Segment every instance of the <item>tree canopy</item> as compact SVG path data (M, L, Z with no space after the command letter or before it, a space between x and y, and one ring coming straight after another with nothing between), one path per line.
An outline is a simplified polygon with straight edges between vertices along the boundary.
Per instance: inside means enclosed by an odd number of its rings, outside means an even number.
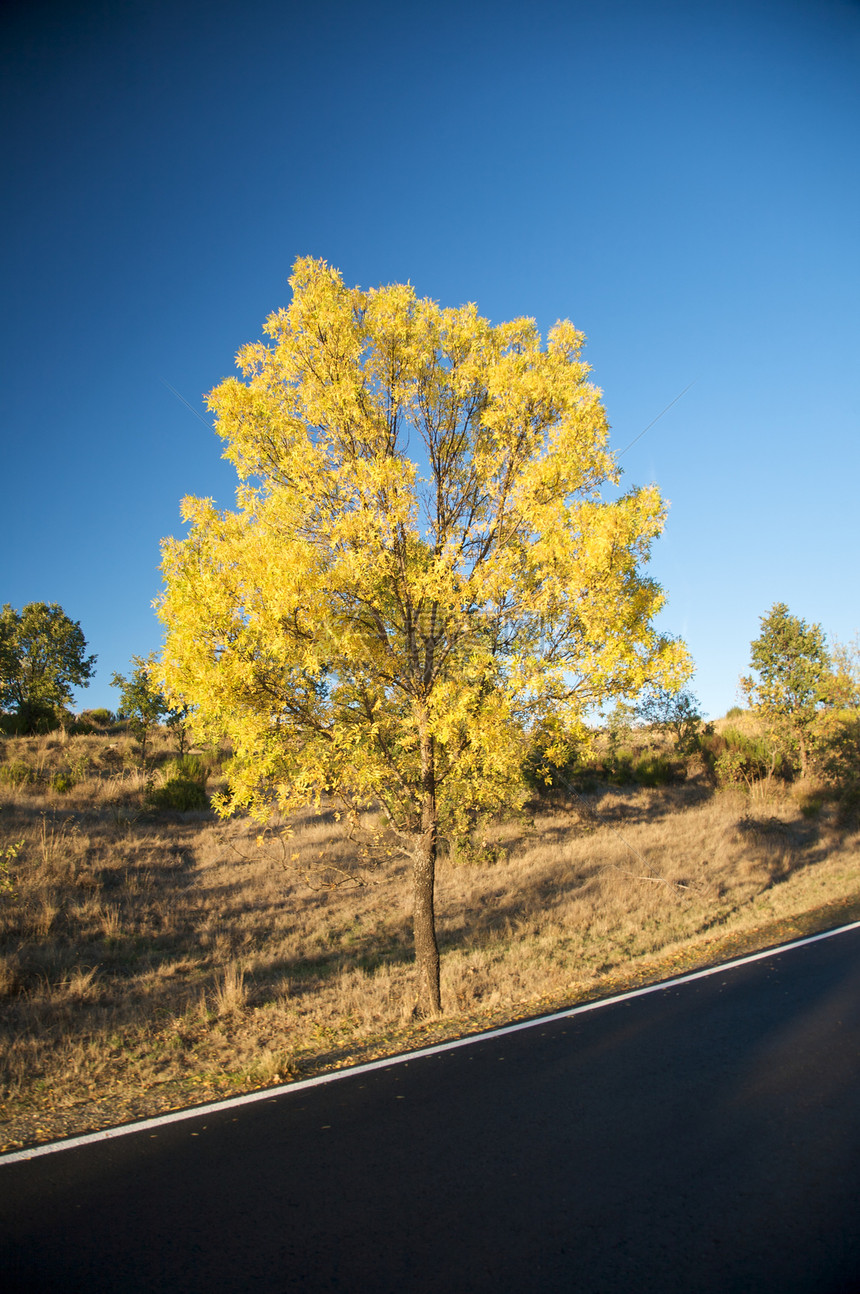
M820 708L829 698L833 680L831 662L822 628L817 624L808 625L804 620L791 614L786 603L775 603L767 614L761 618L761 633L751 644L751 664L755 674L741 678L741 685L750 703L758 710L778 749L787 754L797 754L803 776L808 771L811 729Z
M681 690L673 690L657 685L652 685L646 688L636 708L637 716L647 723L674 735L677 749L681 754L691 754L698 746L703 720L698 699L688 687Z
M79 623L71 620L59 605L36 602L25 605L20 612L7 603L0 613L0 708L14 713L21 728L28 732L58 722L64 710L72 701L74 687L86 687L94 672L96 655L86 656L87 644Z
M128 725L140 744L142 763L146 764L146 750L149 734L163 722L176 725L180 711L172 711L158 684L158 667L154 657L144 658L134 655L131 662L133 669L127 677L116 671L111 678L111 685L120 690L120 703L117 717L127 720Z
M643 571L652 542L664 526L665 506L654 485L603 498L618 478L599 390L589 383L580 333L566 320L552 327L545 345L530 318L492 325L471 305L446 310L402 283L367 291L345 286L339 271L308 257L294 265L291 304L266 320L267 341L247 345L237 355L242 377L226 379L208 395L218 431L240 478L235 510L219 510L210 499L184 499L187 538L163 542L164 675L171 697L193 704L198 731L231 740L234 753L221 813L246 808L263 820L275 807L287 812L326 793L353 810L377 805L397 846L413 859L413 929L422 995L432 1010L440 1004L433 880L439 840L467 836L481 816L521 803L527 742L540 730L548 758L584 732L588 713L613 698L636 695L649 680L677 688L690 672L685 648L653 628L665 595Z

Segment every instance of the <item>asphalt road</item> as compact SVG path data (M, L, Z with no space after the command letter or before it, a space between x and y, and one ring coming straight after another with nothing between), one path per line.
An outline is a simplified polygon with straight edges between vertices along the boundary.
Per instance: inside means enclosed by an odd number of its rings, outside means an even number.
M19 1163L0 1163L0 1280L5 1291L123 1292L432 1291L714 1292L847 1294L860 1288L860 930L853 930L761 961L591 1012L242 1107Z

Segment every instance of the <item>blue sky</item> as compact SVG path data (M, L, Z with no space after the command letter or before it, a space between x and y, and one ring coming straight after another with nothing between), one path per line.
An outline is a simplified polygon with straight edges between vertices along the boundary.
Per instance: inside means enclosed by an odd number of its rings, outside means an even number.
M235 353L288 298L287 278L296 255L322 256L362 287L403 280L447 306L472 301L494 322L529 314L544 331L560 316L581 328L620 451L690 382L689 391L622 457L626 485L656 481L672 505L651 569L670 595L662 626L686 638L699 669L693 687L712 717L731 706L762 616L776 600L845 641L858 629L860 352L860 5L854 0L628 0L410 4L111 2L19 3L5 6L0 59L6 200L3 206L3 602L56 601L81 625L99 664L78 706L117 705L109 676L161 643L151 604L159 589L159 539L180 532L179 499L191 492L231 505L236 476L220 458L220 443L169 387L206 417L202 394L232 372Z

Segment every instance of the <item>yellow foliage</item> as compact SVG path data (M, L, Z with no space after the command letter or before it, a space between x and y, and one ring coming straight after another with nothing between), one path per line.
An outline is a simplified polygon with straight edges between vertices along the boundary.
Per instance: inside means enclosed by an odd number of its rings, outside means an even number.
M245 805L264 817L276 800L285 810L325 789L381 802L399 831L420 832L423 792L421 754L432 747L438 812L465 825L464 808L493 808L516 790L525 734L541 722L580 732L588 708L636 692L648 679L677 684L689 671L684 647L655 633L652 623L664 594L641 570L666 511L654 486L606 502L600 486L618 479L599 391L588 382L581 335L566 320L552 328L545 348L533 321L524 318L493 327L471 305L445 310L401 284L368 291L346 288L338 271L309 258L295 262L292 303L267 319L269 342L245 346L237 358L244 380L227 379L208 396L228 457L242 478L235 511L218 511L210 500L185 499L188 538L163 544L165 588L159 610L168 630L163 664L172 694L193 702L201 727L231 739L235 752L224 813Z
M540 726L581 734L589 709L638 692L646 681L679 686L690 672L685 648L652 628L664 594L642 571L652 542L664 526L665 506L654 486L606 502L600 488L619 479L600 396L581 357L583 338L566 320L552 328L546 346L529 318L493 326L470 305L446 310L401 284L368 291L346 288L338 271L307 257L294 264L291 305L271 315L264 328L270 342L247 345L237 356L242 379L228 378L208 395L225 453L240 475L236 511L218 511L210 500L184 500L188 537L163 543L164 592L158 608L167 629L163 666L170 695L191 702L204 733L229 737L235 753L222 813L245 807L263 820L275 805L286 811L329 791L353 806L378 802L405 846L435 853L436 834L466 832L478 815L522 800L521 768L529 733Z

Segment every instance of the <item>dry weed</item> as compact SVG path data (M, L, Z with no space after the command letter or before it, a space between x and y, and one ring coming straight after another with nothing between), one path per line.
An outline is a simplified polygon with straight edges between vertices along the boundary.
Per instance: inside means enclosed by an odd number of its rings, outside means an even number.
M226 968L215 986L212 996L213 1004L217 1015L224 1016L240 1013L247 1005L249 994L248 987L245 982L245 971L235 962L231 962Z

